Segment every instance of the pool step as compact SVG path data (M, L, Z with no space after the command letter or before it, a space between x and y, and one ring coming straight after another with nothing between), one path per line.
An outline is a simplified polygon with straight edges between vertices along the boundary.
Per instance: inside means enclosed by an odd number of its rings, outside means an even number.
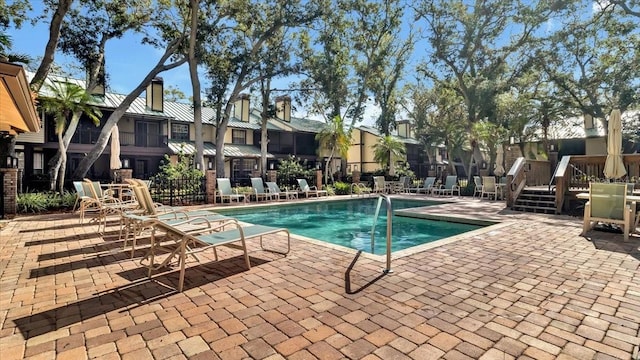
M555 202L555 191L551 191L538 189L533 190L531 189L524 189L516 200L514 205L512 206L512 210L537 213L554 214L556 213Z

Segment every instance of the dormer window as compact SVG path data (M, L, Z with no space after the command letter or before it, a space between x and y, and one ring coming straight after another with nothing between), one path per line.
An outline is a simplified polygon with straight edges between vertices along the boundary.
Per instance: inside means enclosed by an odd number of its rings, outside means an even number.
M177 140L189 140L189 128L188 124L172 123L171 132L171 138Z

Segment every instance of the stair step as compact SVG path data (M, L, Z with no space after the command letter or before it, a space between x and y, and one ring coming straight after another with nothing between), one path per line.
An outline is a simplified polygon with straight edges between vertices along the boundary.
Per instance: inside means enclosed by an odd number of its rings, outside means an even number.
M555 214L555 208L545 207L536 206L518 205L514 205L512 209L517 211L521 211L537 213Z

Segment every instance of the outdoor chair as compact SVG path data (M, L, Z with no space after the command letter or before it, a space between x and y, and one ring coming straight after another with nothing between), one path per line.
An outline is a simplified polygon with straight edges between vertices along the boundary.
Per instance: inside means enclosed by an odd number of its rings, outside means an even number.
M483 191L483 184L480 176L473 176L474 188L474 192L473 197L474 199L477 194L481 200L482 197Z
M627 185L623 183L590 183L589 200L585 205L582 237L599 222L605 223L620 224L623 228L624 240L628 241L632 223L633 225L636 203L627 203Z
M373 179L374 184L373 189L373 193L385 193L386 189L385 179L384 176L374 176Z
M329 193L325 190L320 190L315 186L309 186L306 180L307 179L297 179L299 187L301 192L304 193L306 198L307 198L311 195L318 197L322 195L327 196L328 194Z
M280 189L276 182L266 182L267 188L268 188L268 192L278 201L283 198L286 200L289 200L298 199L298 192L296 191L290 191L286 189L283 191Z
M497 200L498 193L496 184L496 180L495 177L491 176L483 176L482 179L482 183L481 200L486 195L488 199L492 194L495 201L496 200Z
M253 178L249 179L251 180L252 187L254 191L254 195L256 196L256 201L258 201L262 199L266 201L268 199L270 200L275 198L275 196L269 192L265 191L265 190L262 178Z
M157 222L163 222L173 226L179 227L182 231L190 233L198 233L206 230L205 222L208 226L211 222L220 222L229 221L235 219L206 210L183 211L167 207L160 206L152 200L150 192L145 183L138 180L131 180L132 185L132 189L142 206L142 211L126 212L123 213L124 222L123 223L124 231L123 249L126 249L130 240L131 242L131 257L133 257L137 244L137 240L143 231L152 229ZM207 221L193 222L194 218L206 219ZM122 239L122 230L119 238ZM164 210L161 212L157 211L160 209Z
M76 200L74 204L73 210L74 212L77 206L79 210L80 220L81 225L84 221L86 211L93 210L97 210L99 206L99 202L92 197L90 193L86 193L81 181L74 181L73 184L76 191Z
M153 271L166 267L175 261L180 267L178 287L178 292L182 292L184 283L186 263L187 257L209 249L213 249L216 262L218 259L216 248L220 246L226 246L242 250L245 264L247 270L251 268L246 242L250 238L260 237L260 245L263 250L285 255L290 251L290 234L287 229L258 225L241 226L237 221L233 220L214 226L208 226L206 233L192 234L186 232L175 226L162 222L155 222L154 228L164 233L162 241L158 241L152 234L151 245L147 253L141 260L141 265L148 268L148 275L151 279ZM284 232L287 236L286 250L269 249L264 247L262 236ZM157 252L165 258L157 257ZM170 243L168 247L162 244ZM228 229L229 225L233 229Z
M372 189L362 183L352 183L351 186L350 190L351 196L356 195L360 196L371 195L372 193Z
M92 200L96 202L97 213L97 217L95 220L98 224L98 232L102 234L105 229L106 231L106 222L109 215L115 214L119 215L124 211L129 211L140 208L140 205L137 200L133 199L128 201L122 201L115 197L111 196L109 192L103 192L100 183L86 179L82 183L85 194L90 194ZM123 220L121 216L120 223L121 230L123 225Z
M418 194L422 193L426 194L430 194L433 189L435 182L436 178L434 177L427 177L423 182L421 186L417 187L411 187L407 189L409 193L414 193Z
M220 199L223 204L225 199L228 199L230 204L235 199L238 203L242 200L246 204L246 198L244 194L238 194L236 190L232 189L231 184L229 178L217 178Z
M438 188L433 188L432 193L437 195L440 194L444 196L448 194L452 196L456 192L460 197L460 189L457 183L457 176L453 175L446 177L445 184Z

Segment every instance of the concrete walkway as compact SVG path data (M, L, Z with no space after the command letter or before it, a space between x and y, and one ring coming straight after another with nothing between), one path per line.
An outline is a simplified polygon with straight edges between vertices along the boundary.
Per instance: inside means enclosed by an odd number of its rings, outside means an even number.
M219 250L220 262L213 261L213 253L201 253L202 263L189 264L183 294L169 288L177 284L177 268L149 280L138 262L145 249L141 249L132 260L118 239L117 220L111 221L104 236L96 233L97 225L79 225L77 215L63 214L18 217L0 230L0 359L31 359L381 359L588 359L603 358L638 359L640 336L640 236L634 234L629 242L623 242L621 234L593 231L581 238L581 218L513 213L497 202L452 198L444 198L452 203L419 210L434 215L451 215L503 222L495 227L457 237L437 247L395 255L392 263L393 273L380 277L384 263L380 257L364 256L356 263L352 275L352 295L345 292L344 272L356 253L293 237L291 253L285 257L260 250L256 240L250 241L252 269L245 270L240 252L230 249ZM273 235L268 241L280 242L284 239Z

